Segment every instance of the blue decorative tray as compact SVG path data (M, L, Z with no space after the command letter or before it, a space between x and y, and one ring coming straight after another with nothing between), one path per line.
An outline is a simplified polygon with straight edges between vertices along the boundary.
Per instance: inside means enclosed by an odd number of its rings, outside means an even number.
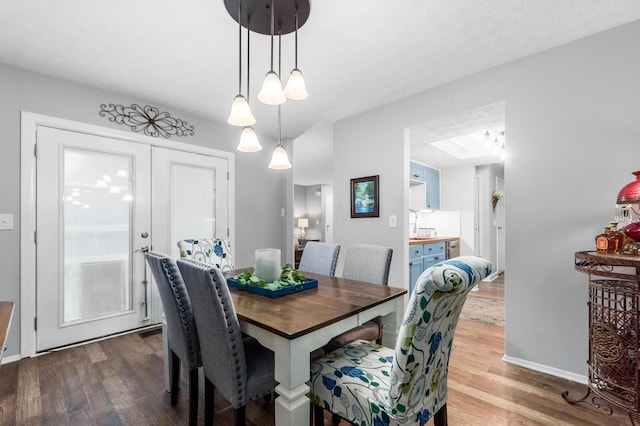
M283 287L275 290L271 290L263 287L251 285L246 285L239 283L235 278L227 278L227 282L229 286L242 290L258 294L272 298L276 298L284 296L313 288L317 288L318 282L316 279L308 278L306 282Z

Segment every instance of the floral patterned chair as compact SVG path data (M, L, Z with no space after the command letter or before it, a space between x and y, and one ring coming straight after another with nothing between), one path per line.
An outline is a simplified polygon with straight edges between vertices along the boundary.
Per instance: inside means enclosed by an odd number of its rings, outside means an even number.
M491 263L482 258L471 256L463 256L441 262L429 268L422 273L411 296L396 343L395 350L371 342L360 340L335 350L311 364L311 398L315 406L315 424L322 424L323 409L327 409L355 424L362 425L425 425L433 415L435 426L446 425L447 377L449 360L455 329L464 301L475 284L491 273Z
M216 266L223 272L235 269L233 263L231 248L231 244L229 240L217 239L210 239L205 238L201 239L186 239L178 241L177 245L179 249L181 259L190 259Z

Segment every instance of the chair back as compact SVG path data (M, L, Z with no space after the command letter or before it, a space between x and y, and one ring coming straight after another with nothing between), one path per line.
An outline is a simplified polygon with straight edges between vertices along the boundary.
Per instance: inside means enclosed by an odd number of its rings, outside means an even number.
M394 360L389 377L399 378L390 382L388 405L392 410L401 410L410 417L426 410L436 413L447 400L447 377L449 361L456 325L466 297L475 284L490 274L492 266L490 262L483 258L472 256L463 256L441 262L425 270L418 279L408 305L396 343Z
M344 278L373 283L387 285L393 252L393 248L374 245L364 244L353 244L346 249L343 267L342 276Z
M236 408L244 405L248 402L246 393L247 383L247 368L242 335L234 305L225 279L219 268L191 260L178 260L178 265L186 283L193 305L193 310L196 324L200 332L200 337L204 374L221 394Z
M177 245L179 249L181 259L190 259L215 266L224 272L235 269L232 256L231 244L229 240L221 239L213 239L203 238L201 239L186 239L178 241Z
M169 346L185 365L189 371L202 365L198 335L190 298L184 281L175 261L169 255L153 252L146 252L145 256L155 280L161 300L167 325L167 329Z
M336 268L340 247L338 244L310 241L305 244L298 268L298 271L315 273L325 275L334 276Z

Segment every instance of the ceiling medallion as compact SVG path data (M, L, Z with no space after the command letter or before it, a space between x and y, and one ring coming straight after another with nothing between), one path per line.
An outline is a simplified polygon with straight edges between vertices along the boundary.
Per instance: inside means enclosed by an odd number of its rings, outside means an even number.
M128 126L135 132L142 132L146 135L156 137L161 136L168 138L171 136L194 136L194 126L190 125L185 121L181 119L171 117L169 113L165 112L160 112L158 108L147 105L143 107L136 104L129 106L110 104L101 104L100 116L107 117L109 121Z

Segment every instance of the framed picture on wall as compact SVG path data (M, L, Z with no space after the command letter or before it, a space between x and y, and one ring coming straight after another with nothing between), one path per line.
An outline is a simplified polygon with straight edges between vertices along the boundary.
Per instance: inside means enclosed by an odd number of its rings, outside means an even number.
M351 218L379 217L379 207L380 203L379 194L379 175L365 177L352 179L351 180L351 189L350 193L351 199Z

